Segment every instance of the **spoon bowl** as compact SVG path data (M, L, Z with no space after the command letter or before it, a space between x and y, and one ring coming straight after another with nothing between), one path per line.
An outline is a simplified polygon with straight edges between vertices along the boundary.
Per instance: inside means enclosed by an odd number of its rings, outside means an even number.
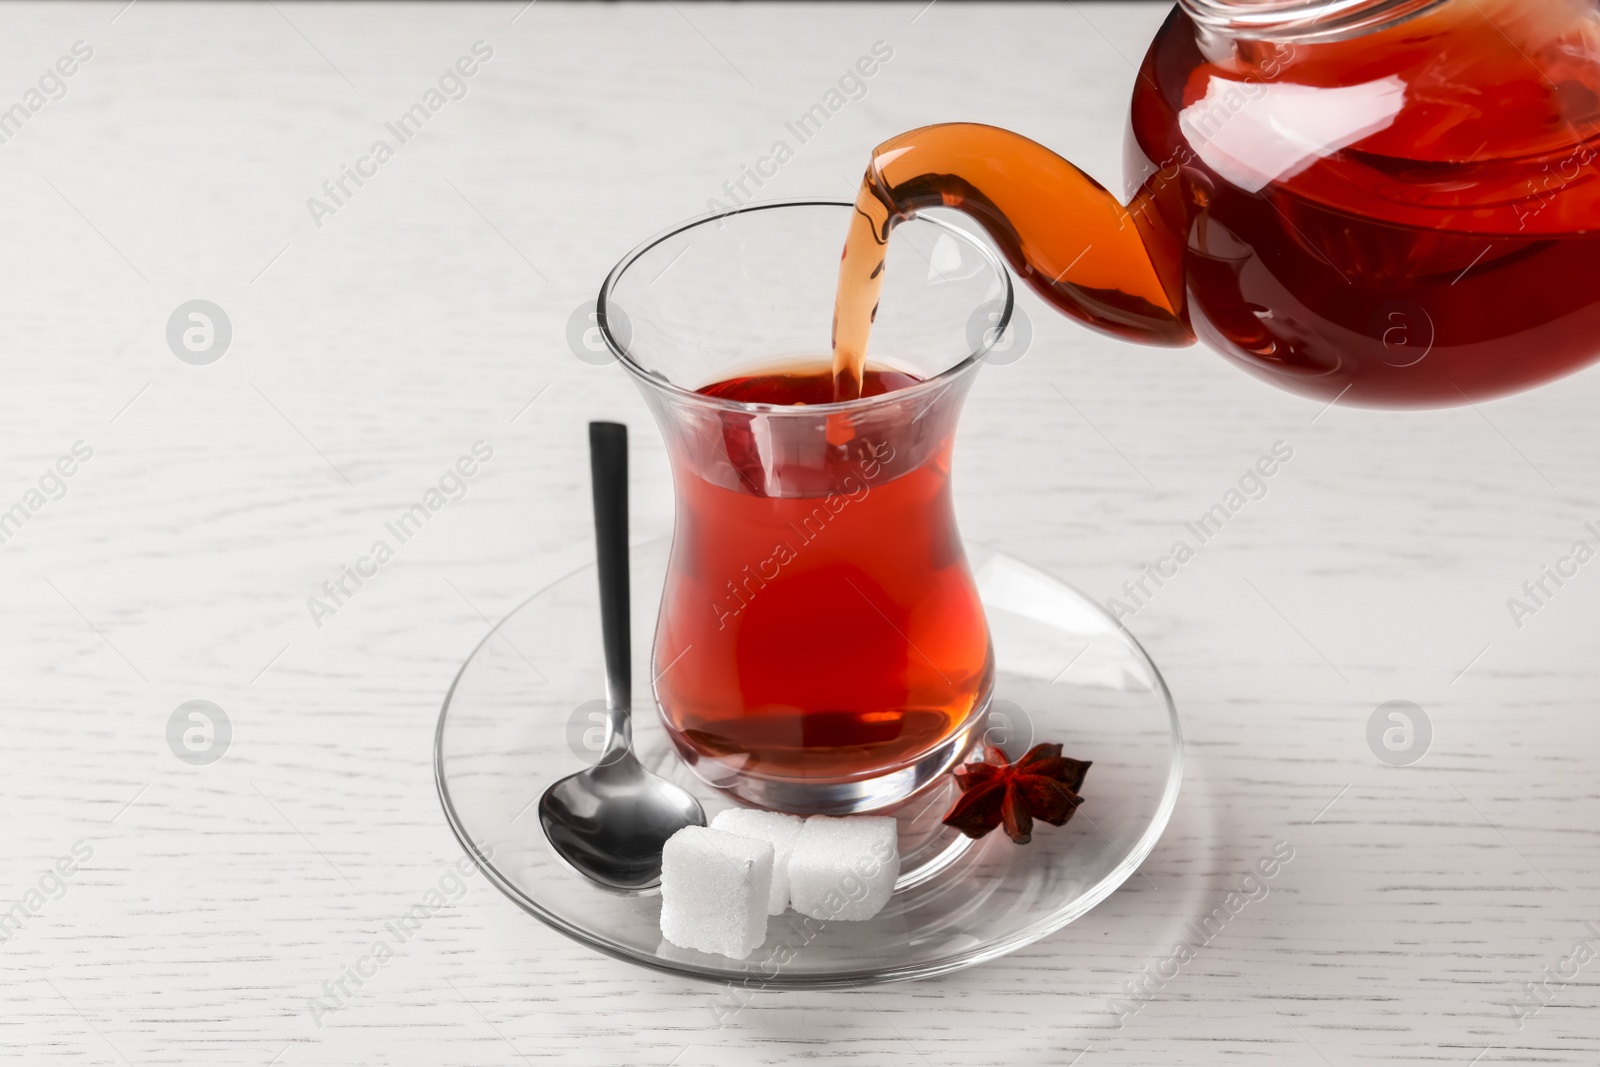
M628 750L610 765L599 765L555 782L540 798L539 819L549 840L564 861L594 882L623 892L650 889L660 883L662 850L667 839L684 826L706 824L702 806L684 790L645 769Z

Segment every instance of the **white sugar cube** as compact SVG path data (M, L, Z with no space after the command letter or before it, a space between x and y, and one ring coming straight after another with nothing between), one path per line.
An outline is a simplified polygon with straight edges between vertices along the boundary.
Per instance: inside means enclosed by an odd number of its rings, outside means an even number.
M718 813L713 819L711 825L714 829L769 842L775 849L772 883L767 909L769 915L781 915L787 910L789 899L789 864L794 844L801 832L804 821L801 817L754 809L734 808Z
M802 914L821 920L867 920L876 915L889 899L900 870L895 818L862 816L838 818L814 816L807 819L794 846L789 865L789 891L791 907Z
M675 945L743 960L765 940L774 856L772 843L700 826L688 826L675 833L667 842L663 851L660 924L663 937Z

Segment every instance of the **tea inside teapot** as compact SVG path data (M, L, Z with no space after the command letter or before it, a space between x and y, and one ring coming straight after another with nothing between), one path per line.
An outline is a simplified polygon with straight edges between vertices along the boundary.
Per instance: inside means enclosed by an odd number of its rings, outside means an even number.
M1048 148L995 127L956 123L911 130L878 146L865 174L842 266L834 332L836 378L844 398L863 356L890 231L898 221L928 207L955 207L983 225L1019 276L1052 306L1094 328L1146 344L1181 345L1199 339L1250 373L1305 396L1376 406L1440 406L1484 399L1532 386L1588 364L1600 345L1600 14L1589 0L1356 0L1345 4L1184 0L1158 32L1135 81L1126 149L1127 203Z

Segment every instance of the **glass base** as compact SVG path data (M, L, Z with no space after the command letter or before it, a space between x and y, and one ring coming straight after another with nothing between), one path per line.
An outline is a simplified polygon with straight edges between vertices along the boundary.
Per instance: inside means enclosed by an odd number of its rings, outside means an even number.
M1177 713L1160 674L1135 639L1088 596L1015 558L969 543L965 546L992 635L996 673L982 739L1018 757L1036 742L1062 742L1068 755L1093 761L1078 814L1063 827L1035 825L1032 843L1018 847L999 830L973 841L941 823L958 792L951 776L938 776L910 799L879 813L897 819L902 872L887 906L870 921L816 923L791 912L768 921L766 942L745 961L673 947L659 933L660 891L626 894L603 890L563 864L540 830L535 802L548 785L598 757L597 704L604 682L595 574L588 566L546 587L512 611L469 656L444 700L435 740L434 775L446 818L464 849L491 883L530 915L596 951L660 972L757 989L843 988L944 974L998 957L1038 940L1081 917L1134 873L1160 837L1179 794L1182 746ZM635 753L646 766L693 793L711 817L740 802L702 782L679 757L649 700L638 700L634 726ZM635 676L648 678L649 644L666 569L668 543L660 539L633 548Z
M684 764L704 783L745 804L765 809L803 815L844 815L876 812L912 798L974 752L985 731L990 700L987 695L977 712L969 716L966 725L910 765L871 778L839 782L759 777L703 756L671 730L667 732Z

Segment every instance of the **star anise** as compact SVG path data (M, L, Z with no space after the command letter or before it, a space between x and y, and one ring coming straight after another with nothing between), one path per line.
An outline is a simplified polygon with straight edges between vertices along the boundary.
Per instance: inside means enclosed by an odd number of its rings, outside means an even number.
M952 772L962 794L942 821L972 838L980 838L1001 824L1016 844L1029 843L1034 818L1058 826L1067 822L1084 799L1078 793L1091 763L1062 756L1061 744L1035 744L1018 762L1012 764L1004 752L995 746L985 746L987 761L967 763Z

